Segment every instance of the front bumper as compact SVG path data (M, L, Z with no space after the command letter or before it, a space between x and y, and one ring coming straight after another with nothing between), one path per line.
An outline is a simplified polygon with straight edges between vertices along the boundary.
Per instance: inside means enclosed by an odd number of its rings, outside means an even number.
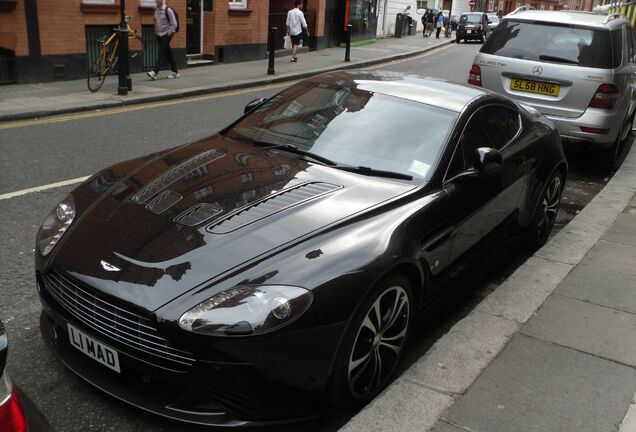
M186 371L176 371L158 367L124 352L67 313L41 290L40 298L44 308L40 320L40 328L45 341L64 364L81 378L102 391L124 402L148 412L179 421L196 424L228 427L270 425L300 421L316 417L322 412L324 403L324 391L294 387L280 378L287 370L287 375L291 375L287 365L272 363L257 363L198 360ZM118 351L121 373L110 370L70 345L67 328L68 323ZM306 365L306 374L312 375L311 366ZM313 367L325 364L314 360ZM302 361L299 357L299 368ZM334 354L329 352L326 357Z
M462 29L458 29L460 30L457 30L456 37L460 39L468 40L475 39L473 40L478 40L482 39L485 35L485 33L481 30L477 30L471 29L471 33L467 33L467 30Z
M574 118L562 117L551 115L544 115L554 123L567 147L594 150L604 150L610 147L616 140L621 128L624 116L620 116L614 111L603 112L605 110L587 109L581 116ZM606 134L591 133L582 131L580 127L590 127L609 130Z

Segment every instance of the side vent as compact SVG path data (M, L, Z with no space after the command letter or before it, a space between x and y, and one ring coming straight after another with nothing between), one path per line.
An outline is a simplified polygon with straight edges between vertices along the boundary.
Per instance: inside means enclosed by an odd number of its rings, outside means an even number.
M231 213L221 220L208 227L206 231L217 234L225 234L231 232L272 215L313 199L320 197L341 188L342 186L325 183L305 183L300 185L280 191L261 200L247 205Z
M188 226L195 226L208 221L217 215L223 212L223 208L217 203L200 203L188 209L174 218L174 222Z
M168 190L161 193L151 200L145 207L148 210L153 213L158 215L162 213L168 209L181 200L183 196L171 190Z
M211 162L224 156L224 153L216 149L211 149L195 156L167 170L161 175L148 184L133 196L132 201L138 204L144 204L152 197L189 173Z

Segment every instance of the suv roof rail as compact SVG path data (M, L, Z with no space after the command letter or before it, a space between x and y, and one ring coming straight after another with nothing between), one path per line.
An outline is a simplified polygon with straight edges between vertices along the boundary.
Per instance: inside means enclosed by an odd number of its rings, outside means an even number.
M618 13L614 13L609 15L604 19L603 24L606 24L611 21L615 19L618 19L622 17L622 14Z

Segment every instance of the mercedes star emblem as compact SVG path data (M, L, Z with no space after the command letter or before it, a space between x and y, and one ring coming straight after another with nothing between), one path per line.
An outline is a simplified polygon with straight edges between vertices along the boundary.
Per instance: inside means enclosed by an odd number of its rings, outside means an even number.
M542 66L536 66L532 69L532 73L536 76L538 76L542 74L543 73L543 69Z

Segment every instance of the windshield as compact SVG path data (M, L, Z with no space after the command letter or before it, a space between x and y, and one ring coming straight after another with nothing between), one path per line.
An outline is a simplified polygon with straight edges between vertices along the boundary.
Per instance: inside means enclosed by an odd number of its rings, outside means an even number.
M479 14L465 14L460 16L460 23L462 24L467 23L476 24L480 24L481 22L482 16Z
M275 96L235 125L226 133L231 139L247 140L261 144L284 145L288 144L328 159L338 164L401 173L417 179L426 179L444 145L457 116L455 112L416 102L359 89L355 81L322 82L318 78L297 84Z
M481 50L482 53L520 59L577 65L585 67L600 68L611 68L616 67L616 59L620 64L620 55L613 54L610 31L566 25L547 23L514 21L506 19L499 24L497 32L493 32L491 36Z
M489 21L491 21L493 23L497 23L499 22L499 18L495 15L489 15L488 17Z

